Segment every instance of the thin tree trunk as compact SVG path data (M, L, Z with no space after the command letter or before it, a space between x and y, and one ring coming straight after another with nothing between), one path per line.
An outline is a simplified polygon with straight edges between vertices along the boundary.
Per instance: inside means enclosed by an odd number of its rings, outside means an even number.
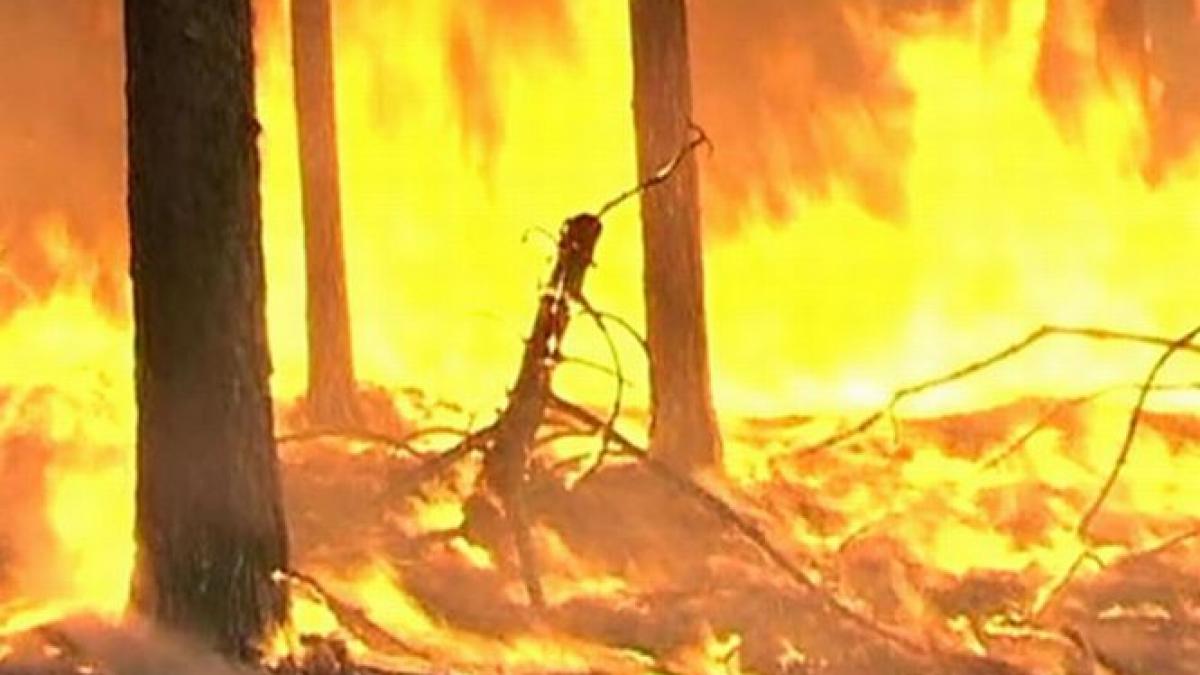
M650 363L652 411L651 452L662 461L684 471L719 465L721 444L711 400L703 285L702 248L696 162L688 155L673 179L641 195L645 265L645 292ZM685 0L630 0L634 73L634 106L640 180L649 179L688 142L692 109Z
M287 567L287 542L272 427L258 180L250 0L125 0L128 132L128 176L138 409L136 514L137 562L132 598L132 609L170 628L184 631L226 654L243 656L285 618L287 600L272 574Z
M342 235L334 86L332 10L330 0L293 0L291 6L295 99L298 126L307 273L307 317L309 360L308 405L314 421L334 424L350 422L357 418L354 371Z

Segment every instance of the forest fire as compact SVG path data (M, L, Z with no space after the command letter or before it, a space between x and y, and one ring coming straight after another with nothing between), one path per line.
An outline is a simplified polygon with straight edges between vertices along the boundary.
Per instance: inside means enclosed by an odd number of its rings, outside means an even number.
M178 281L154 247L197 247L207 239L153 235L153 181L137 168L158 150L149 141L121 150L131 129L167 118L127 112L128 101L154 101L155 77L123 79L169 40L128 41L120 3L13 0L0 8L0 72L16 86L0 130L0 496L0 673L240 672L208 647L275 673L1200 673L1200 344L1190 284L1200 243L1200 7L1194 0L749 0L533 0L482 2L363 0L332 2L330 33L335 122L332 200L316 197L302 139L325 86L295 69L306 49L294 9L325 6L311 0L253 0L253 105L257 116L270 407L279 467L248 451L247 481L222 480L223 460L149 470L151 436L204 453L210 440L157 434L150 421L212 417L199 393L195 412L165 413L144 348L213 331L144 329L155 310L200 326L210 306L152 293ZM201 536L153 511L147 475L180 477L178 494L233 493L263 483L282 492L287 564L269 541L233 567L270 563L268 584L289 599L287 622L246 620L256 644L230 649L172 619L168 582L145 572L170 536ZM663 382L662 339L644 299L666 283L648 224L681 211L698 170L707 351L720 443L688 455L663 449L703 439L704 412L672 437ZM314 406L309 333L312 204L331 202L343 245L353 399L333 417ZM648 134L672 93L671 22L685 7L691 112ZM255 399L256 351L236 348L239 378L214 405ZM235 499L225 510L266 531L279 511ZM685 394L705 398L709 374L684 366ZM255 339L254 320L231 322L227 334ZM683 363L696 349L667 342ZM223 281L201 287L242 298Z

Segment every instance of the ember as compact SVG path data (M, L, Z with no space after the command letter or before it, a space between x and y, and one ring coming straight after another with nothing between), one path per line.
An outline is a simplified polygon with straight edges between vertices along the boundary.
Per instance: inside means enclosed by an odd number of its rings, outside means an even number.
M444 0L179 0L175 3L10 0L0 5L0 229L0 674L271 673L280 675L450 673L1015 673L1200 675L1200 319L1190 286L1200 239L1200 3L1191 0L745 0L570 0L467 2Z

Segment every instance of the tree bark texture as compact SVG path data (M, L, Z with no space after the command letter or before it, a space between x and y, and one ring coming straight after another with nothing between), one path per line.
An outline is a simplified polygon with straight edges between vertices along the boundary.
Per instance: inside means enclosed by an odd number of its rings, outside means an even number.
M585 214L573 217L565 223L560 233L556 263L548 283L541 296L515 384L509 395L508 404L497 422L495 443L485 456L484 473L488 488L498 497L512 535L529 601L535 608L544 606L537 553L530 534L525 494L530 449L533 445L551 395L551 381L554 369L562 357L560 349L571 319L569 301L581 299L584 280L593 261L594 251L603 226L597 217Z
M185 632L226 654L244 656L286 616L286 593L271 577L287 566L287 541L272 428L259 195L258 124L255 117L250 0L125 0L128 133L128 204L131 232L138 418L136 512L137 560L131 608L167 627Z
M307 276L308 397L309 410L315 421L334 424L352 422L357 418L355 402L355 382L342 233L334 84L334 62L331 0L292 0L291 12L295 97L299 142Z
M698 179L695 159L688 155L672 179L641 194L645 267L644 287L650 362L652 418L651 452L661 461L683 471L719 465L721 444L712 403L705 315ZM645 181L651 177L688 142L692 108L685 0L630 0L634 75L634 103L639 179Z

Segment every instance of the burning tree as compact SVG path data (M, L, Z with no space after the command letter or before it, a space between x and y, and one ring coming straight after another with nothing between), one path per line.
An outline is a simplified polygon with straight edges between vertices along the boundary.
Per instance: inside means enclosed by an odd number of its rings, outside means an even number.
M356 419L354 370L341 225L338 151L336 136L332 34L332 12L330 0L296 0L291 6L295 101L299 140L307 274L308 400L309 414L320 423L346 423Z
M127 0L125 7L127 66L129 186L138 410L136 520L138 552L132 602L137 611L165 625L195 635L226 654L243 655L284 617L287 601L272 575L286 566L287 544L272 426L260 227L258 132L254 101L250 3L246 0L190 0L168 3Z
M642 192L643 239L645 262L645 293L653 420L651 446L657 457L674 466L688 469L720 464L720 440L711 400L703 285L703 270L697 172L694 158L685 158L675 179L656 190ZM688 140L692 108L685 6L683 0L634 0L630 2L634 72L634 106L640 179L647 180Z

